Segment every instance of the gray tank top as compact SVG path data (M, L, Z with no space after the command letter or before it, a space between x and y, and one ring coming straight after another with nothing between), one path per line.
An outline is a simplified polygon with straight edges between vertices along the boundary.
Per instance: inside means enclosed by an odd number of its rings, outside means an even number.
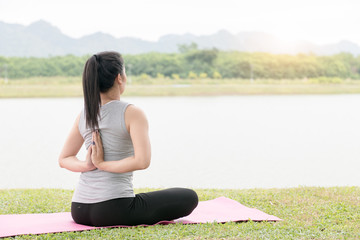
M91 171L81 173L79 181L73 195L72 201L80 203L95 203L117 198L134 197L132 181L133 174L132 172L122 173L114 173L102 171L97 169ZM100 117L99 121L100 135L102 139L104 151L104 161L111 161L120 160L134 155L133 145L125 124L125 111L129 104L119 100L114 100L107 103L100 108ZM81 110L78 126L87 150L90 145L91 147L92 139L92 134L91 130L86 128L85 115L84 109Z

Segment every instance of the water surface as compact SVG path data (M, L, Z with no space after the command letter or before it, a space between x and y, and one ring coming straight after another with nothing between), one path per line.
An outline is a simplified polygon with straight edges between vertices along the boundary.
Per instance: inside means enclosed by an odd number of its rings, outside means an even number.
M296 96L237 96L215 97L128 97L123 100L133 103L142 108L148 116L152 149L152 163L149 169L134 173L134 187L171 187L178 186L202 188L260 188L306 186L360 186L358 174L360 167L360 110L360 95L298 95ZM74 189L79 175L58 167L57 159L67 135L83 105L82 98L50 99L0 99L0 109L2 130L0 136L0 161L1 167L0 188L59 188ZM85 158L85 148L79 154L79 158Z

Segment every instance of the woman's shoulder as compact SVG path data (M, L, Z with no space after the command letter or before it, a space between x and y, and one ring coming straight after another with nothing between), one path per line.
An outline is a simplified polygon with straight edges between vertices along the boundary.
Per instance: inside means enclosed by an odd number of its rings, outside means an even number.
M145 114L143 110L139 107L135 105L131 104L128 104L126 109L125 114L129 116L130 117L138 117L145 116Z
M127 124L128 125L131 123L138 122L145 123L143 124L147 123L147 119L145 114L143 110L140 108L132 104L128 106L125 112L125 121Z

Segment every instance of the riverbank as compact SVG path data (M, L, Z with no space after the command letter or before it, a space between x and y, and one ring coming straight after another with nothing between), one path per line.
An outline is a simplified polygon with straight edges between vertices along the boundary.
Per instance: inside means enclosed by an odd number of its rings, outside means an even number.
M125 92L124 96L202 96L225 95L268 95L291 94L360 94L360 80L343 80L334 82L330 81L300 80L254 80L254 81L239 79L181 79L177 80L163 79L132 80L130 79ZM82 97L82 92L81 79L77 77L66 78L62 77L51 77L49 78L37 78L12 80L5 83L4 81L0 82L0 98L26 98L49 97Z
M72 239L76 238L89 239L218 239L322 239L360 239L360 230L358 224L360 220L360 187L299 187L297 188L225 190L215 189L195 189L201 201L212 199L217 197L224 196L238 201L246 206L256 208L269 214L276 216L284 220L279 222L257 222L214 224L196 224L184 225L180 224L152 226L148 227L120 228L101 229L79 232L71 232L41 235L37 237L44 239ZM44 213L70 211L70 205L72 194L72 190L48 189L17 189L15 190L0 190L0 214ZM34 239L35 235L23 236L16 239ZM136 189L136 192L146 192L154 189Z

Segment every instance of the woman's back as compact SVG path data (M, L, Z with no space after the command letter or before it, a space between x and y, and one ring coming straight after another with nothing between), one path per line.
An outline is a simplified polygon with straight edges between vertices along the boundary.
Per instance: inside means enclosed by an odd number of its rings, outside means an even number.
M120 95L124 92L127 80L124 62L120 54L116 52L101 52L90 57L85 64L83 75L84 109L75 121L59 157L59 165L71 171L81 172L79 183L74 193L71 208L71 215L76 223L94 226L153 224L165 220L171 220L185 216L191 213L198 203L198 196L194 190L181 188L173 188L157 191L134 194L132 183L132 171L148 169L151 159L151 147L148 132L148 121L141 109L120 101ZM77 155L84 142L88 150L85 162L78 159Z
M78 185L74 193L73 202L92 203L118 198L129 197L134 197L132 181L132 172L122 173L114 173L102 171L96 168L95 170L81 173ZM125 124L125 112L129 104L119 100L114 100L107 103L100 108L100 113L99 126L101 137L103 143L104 157L104 161L114 161L123 159L134 155L133 145ZM84 110L82 109L79 120L79 129L80 133L84 139L85 145L87 149L92 145L92 130L86 127Z

